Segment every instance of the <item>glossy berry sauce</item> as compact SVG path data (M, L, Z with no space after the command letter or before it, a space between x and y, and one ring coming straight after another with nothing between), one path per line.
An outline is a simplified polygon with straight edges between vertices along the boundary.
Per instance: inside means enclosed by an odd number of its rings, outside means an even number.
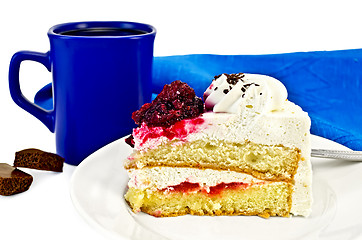
M245 189L251 185L251 184L241 182L237 182L225 183L223 182L211 187L210 186L208 191L200 186L199 183L194 183L186 182L186 181L177 185L168 187L164 189L161 189L161 191L176 192L187 193L191 192L200 191L205 194L210 195L220 195L226 189L234 189L232 190L241 189Z
M191 119L186 119L178 122L168 127L150 127L143 123L139 128L134 129L133 136L137 141L140 145L144 144L148 141L153 139L157 139L161 137L166 137L169 141L176 138L180 140L184 140L189 134L196 132L202 129L202 126L205 121L202 117Z
M183 182L177 185L168 187L168 191L173 192L180 192L184 193L196 191L200 189L200 185L197 183ZM167 189L163 189L161 190L165 190Z
M208 194L212 195L216 195L220 194L223 190L227 189L231 189L233 190L242 188L244 189L250 186L250 184L240 182L236 182L226 183L223 182L215 186L211 187L210 186L210 190Z

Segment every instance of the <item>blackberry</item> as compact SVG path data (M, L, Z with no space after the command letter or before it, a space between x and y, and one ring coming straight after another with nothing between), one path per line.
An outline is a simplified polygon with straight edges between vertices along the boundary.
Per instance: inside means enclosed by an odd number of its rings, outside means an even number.
M136 111L132 114L132 118L138 126L145 122L149 126L155 127L158 126L167 127L174 124L179 121L184 119L197 117L201 115L204 111L204 106L203 102L200 98L196 96L194 90L187 84L177 80L170 84L166 84L161 92L151 103L147 103L143 105L140 109Z

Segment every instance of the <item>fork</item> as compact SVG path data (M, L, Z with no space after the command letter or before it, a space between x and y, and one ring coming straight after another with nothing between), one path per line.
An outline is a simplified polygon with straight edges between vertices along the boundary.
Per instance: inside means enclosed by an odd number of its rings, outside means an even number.
M311 154L312 157L327 158L339 159L349 161L357 161L355 162L361 161L362 163L362 151L348 151L338 150L318 149L312 149Z

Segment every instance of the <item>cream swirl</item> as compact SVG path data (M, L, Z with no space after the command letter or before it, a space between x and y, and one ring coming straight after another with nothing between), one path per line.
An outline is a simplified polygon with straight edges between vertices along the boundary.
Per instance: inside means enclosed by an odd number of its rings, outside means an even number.
M278 80L272 77L258 74L246 74L240 73L238 74L223 74L215 78L215 79L205 92L204 97L205 105L206 109L215 112L233 113L237 114L242 112L245 110L252 110L258 113L277 111L282 110L288 95L285 86Z

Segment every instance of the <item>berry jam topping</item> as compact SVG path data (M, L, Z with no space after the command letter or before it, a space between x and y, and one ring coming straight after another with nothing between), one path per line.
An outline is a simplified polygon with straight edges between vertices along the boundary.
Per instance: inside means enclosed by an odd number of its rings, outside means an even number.
M161 92L151 103L147 103L142 106L140 110L136 111L132 114L132 118L136 124L140 125L143 123L153 127L160 126L167 127L172 125L179 121L184 119L197 117L204 112L204 107L203 102L200 98L196 96L194 90L186 84L178 80L170 84L166 84Z
M142 139L142 145L150 139L154 138L167 137L170 141L177 137L180 140L184 140L188 135L199 130L200 129L200 125L204 123L204 118L195 118L193 119L187 119L180 121L169 127L154 127L150 128L146 125L142 125L142 126L134 130L133 134L140 140ZM134 146L134 140L133 143Z

